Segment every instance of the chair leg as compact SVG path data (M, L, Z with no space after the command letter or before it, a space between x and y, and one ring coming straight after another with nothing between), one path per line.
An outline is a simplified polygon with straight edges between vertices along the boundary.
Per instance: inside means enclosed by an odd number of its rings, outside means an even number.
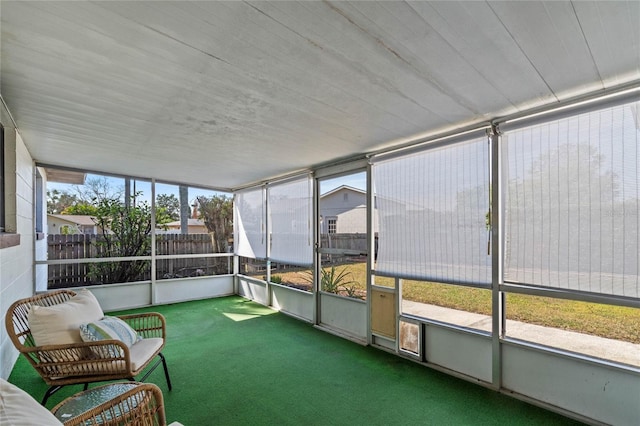
M162 353L158 353L161 358L163 365L165 376L168 387L168 388L171 392L172 389L172 386L168 370L166 360L163 354Z
M147 371L143 377L138 380L143 383L150 375L159 365L161 362L163 365L166 380L167 381L168 389L171 390L172 386L165 357L162 353L157 353L160 359L153 364ZM129 379L132 380L134 379Z
M47 390L41 403L42 406L46 406L45 405L50 396L52 395L63 387L64 386L58 385L54 386L52 386Z

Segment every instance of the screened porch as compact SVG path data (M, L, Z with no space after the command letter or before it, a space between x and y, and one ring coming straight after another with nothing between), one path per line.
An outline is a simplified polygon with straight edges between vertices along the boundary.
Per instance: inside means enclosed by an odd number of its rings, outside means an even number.
M292 334L301 327L327 339L343 338L351 349L430 371L427 380L449 376L480 389L477 403L496 394L548 410L552 422L636 425L640 416L640 68L639 2L366 2L178 2L54 3L2 2L2 156L1 308L32 294L65 288L89 288L106 312L159 309L171 312L190 306L237 304L266 317L275 311ZM25 373L4 331L0 334L2 378ZM302 412L314 410L314 386L309 382ZM217 369L234 369L234 356L218 356ZM371 415L371 422L404 424L381 413ZM287 409L264 402L269 413ZM172 339L185 339L182 326ZM169 364L181 364L178 350Z

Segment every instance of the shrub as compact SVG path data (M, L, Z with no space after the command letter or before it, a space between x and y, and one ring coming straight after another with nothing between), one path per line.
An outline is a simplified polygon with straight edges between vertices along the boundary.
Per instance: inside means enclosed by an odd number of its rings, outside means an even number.
M103 199L98 202L94 221L103 232L95 242L98 249L97 257L105 258L112 257L123 257L148 256L151 252L151 210L147 203L140 203L134 207L125 205L116 199ZM112 283L136 281L142 279L149 265L149 260L134 260L132 261L108 262L92 264L90 274L92 281L98 283Z
M363 295L359 294L358 282L354 280L352 273L345 268L338 271L334 265L330 269L322 268L321 271L320 290L327 292L341 295L345 295L352 298L363 299ZM309 271L309 275L306 281L313 282L313 275L311 271Z

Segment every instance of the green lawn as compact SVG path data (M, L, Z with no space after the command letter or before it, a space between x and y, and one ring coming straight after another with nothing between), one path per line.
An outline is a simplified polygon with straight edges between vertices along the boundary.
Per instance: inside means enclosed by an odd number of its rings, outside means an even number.
M519 294L508 294L506 302L507 318L528 323L574 331L634 343L640 343L640 309ZM467 311L491 316L491 292L488 290L436 283L406 280L403 283L403 298L407 300ZM336 267L338 271L346 267L351 274L351 278L363 291L366 285L366 263L355 263ZM309 275L306 271L284 273L277 273L282 279L283 283L304 284L304 277ZM377 277L375 285L394 286L393 279Z

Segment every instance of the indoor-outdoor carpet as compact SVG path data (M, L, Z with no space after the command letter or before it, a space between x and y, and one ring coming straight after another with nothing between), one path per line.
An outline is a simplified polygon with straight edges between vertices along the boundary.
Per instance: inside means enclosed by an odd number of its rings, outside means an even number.
M165 350L174 389L168 392L161 366L146 380L159 385L163 392L168 422L179 421L186 426L228 425L574 425L578 422L485 388L447 375L372 347L365 347L314 328L308 324L236 296L145 308L136 311L158 311L166 317L168 337ZM40 400L47 387L22 356L8 379ZM51 398L46 407L51 408L65 397L82 390L82 385L65 387Z

